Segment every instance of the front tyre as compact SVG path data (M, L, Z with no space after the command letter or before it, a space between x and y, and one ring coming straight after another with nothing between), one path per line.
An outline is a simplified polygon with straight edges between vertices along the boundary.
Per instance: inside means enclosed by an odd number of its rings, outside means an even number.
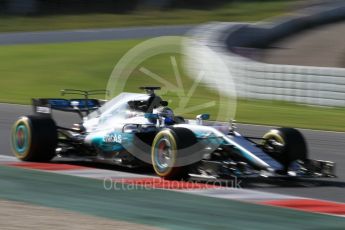
M32 161L43 162L50 161L55 155L55 151L57 144L57 130L55 122L51 118L47 117L35 116L22 116L14 123L11 134L11 142L12 150L15 156L19 159L23 161Z
M166 179L174 180L185 178L188 174L189 165L184 165L181 161L183 157L188 157L188 154L192 154L197 148L197 140L193 132L188 129L179 127L181 128L168 128L158 132L154 139L152 144L151 155L151 160L154 170L157 175Z
M273 129L264 135L263 140L264 138L263 147L264 151L268 153L272 157L282 164L284 167L284 171L287 172L290 165L293 161L300 160L305 161L307 158L307 145L305 139L301 133L297 130L293 128L279 128L277 129Z

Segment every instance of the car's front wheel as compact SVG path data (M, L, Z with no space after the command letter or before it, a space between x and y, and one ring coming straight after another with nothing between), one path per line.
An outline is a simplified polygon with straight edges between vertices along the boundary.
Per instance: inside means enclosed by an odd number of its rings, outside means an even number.
M293 128L279 128L271 130L263 136L264 141L263 142L263 150L268 153L268 154L279 162L284 166L284 170L287 171L292 162L299 160L303 161L307 159L307 145L305 139L301 133L297 130Z
M166 179L180 179L185 178L188 174L188 170L190 163L188 157L197 151L198 147L197 139L192 131L188 129L179 127L181 128L168 128L161 131L157 133L152 144L151 155L151 159L153 168L157 175Z

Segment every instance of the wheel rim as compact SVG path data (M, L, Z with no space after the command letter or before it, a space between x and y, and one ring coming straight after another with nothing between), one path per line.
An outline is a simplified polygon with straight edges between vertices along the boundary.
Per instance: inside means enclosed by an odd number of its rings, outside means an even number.
M155 152L155 159L154 157L155 162L154 162L160 172L163 172L170 168L173 162L173 152L171 143L169 139L170 138L164 137L158 141L156 145Z
M266 151L270 153L274 153L280 155L283 153L283 149L285 145L284 139L277 133L273 131L270 132L263 136L264 140L265 139L263 143L263 146ZM272 142L276 142L283 146L279 149L277 148L276 148L270 144Z
M274 146L268 143L272 142L276 142L284 146L284 143L281 142L275 138L269 138L265 143L265 147L266 151L271 153L282 154L283 151L282 148L277 148Z
M28 139L29 139L27 126L21 123L20 124L16 126L15 131L13 134L13 142L14 148L19 155L20 155L24 154L28 147Z

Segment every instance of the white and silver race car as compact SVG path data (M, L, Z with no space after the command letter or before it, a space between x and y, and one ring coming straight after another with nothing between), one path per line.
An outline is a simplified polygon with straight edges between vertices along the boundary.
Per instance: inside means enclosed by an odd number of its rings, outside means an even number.
M131 167L152 166L158 176L168 179L179 179L189 177L209 178L258 177L334 177L334 162L312 160L307 157L307 145L304 138L300 132L293 128L280 128L271 130L259 138L247 137L241 135L235 130L233 125L208 121L209 114L199 114L195 120L187 120L174 114L173 110L168 107L168 103L154 93L160 87L141 87L147 94L129 93L122 93L106 103L96 99L89 99L89 96L103 91L63 90L64 94L80 94L86 97L82 99L69 99L49 98L33 99L35 114L21 117L15 122L12 132L12 149L17 158L24 161L49 161L55 157L84 159ZM52 110L56 110L79 113L81 122L70 127L59 127L52 117Z

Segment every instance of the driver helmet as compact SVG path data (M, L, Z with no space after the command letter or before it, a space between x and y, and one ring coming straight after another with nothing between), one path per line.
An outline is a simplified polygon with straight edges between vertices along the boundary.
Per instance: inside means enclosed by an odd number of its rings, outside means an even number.
M172 109L168 107L161 106L159 107L155 109L154 108L154 113L155 113L165 118L165 123L169 125L169 124L173 124L174 122L174 114Z

